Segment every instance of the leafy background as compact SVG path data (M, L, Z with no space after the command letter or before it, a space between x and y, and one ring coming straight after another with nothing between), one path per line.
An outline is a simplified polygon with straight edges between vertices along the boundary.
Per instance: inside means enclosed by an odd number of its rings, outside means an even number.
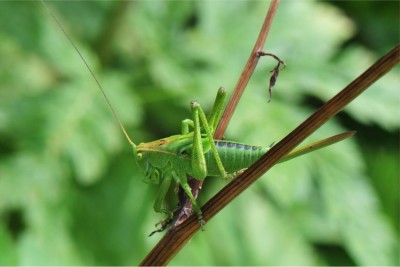
M163 234L147 237L161 217L151 209L158 188L143 183L130 151L95 83L58 26L40 3L35 1L1 1L0 8L0 265L137 265ZM398 66L376 83L341 113L311 137L308 142L347 130L358 130L356 136L337 145L277 166L207 224L205 232L198 233L172 261L173 265L399 265L399 74ZM189 102L197 99L207 111L211 105L217 89L221 84L231 92L252 48L269 3L265 1L82 1L66 2L58 1L48 3L89 63L104 87L125 126L135 142L144 142L179 133L181 120L190 117ZM272 102L267 104L268 71L276 63L266 57L262 59L226 132L226 138L256 145L268 145L281 138L399 41L399 3L376 1L317 2L313 1L281 1L265 49L282 57L289 66L279 77ZM225 184L219 179L207 179L199 201L203 203Z

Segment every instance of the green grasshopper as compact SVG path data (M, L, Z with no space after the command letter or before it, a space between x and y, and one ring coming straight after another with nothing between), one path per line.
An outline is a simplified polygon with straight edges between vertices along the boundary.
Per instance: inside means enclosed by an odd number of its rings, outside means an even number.
M162 227L160 231L165 230L165 225L169 223L173 216L173 210L165 208L164 204L167 193L171 187L178 185L182 188L189 199L201 225L204 225L201 210L192 193L191 188L188 183L188 176L201 181L208 176L218 176L224 179L230 179L235 177L237 173L247 168L267 152L271 147L253 146L226 140L214 140L213 136L222 115L226 93L225 89L221 87L218 92L210 114L206 116L199 103L193 100L190 104L193 119L186 119L182 121L181 134L175 135L150 142L137 145L132 142L124 130L126 137L133 149L135 161L145 177L145 182L159 186L158 193L154 205L154 211L168 215L166 220L161 222ZM352 135L353 132L340 134L305 146L293 151L278 162L280 163L340 141Z
M268 151L268 147L253 146L225 140L214 140L213 136L223 112L226 93L224 88L219 89L213 106L209 115L206 116L199 103L193 100L190 104L193 119L186 119L182 121L181 134L171 136L154 141L136 145L130 138L101 85L86 61L54 15L42 0L43 4L59 26L88 69L98 86L128 142L132 147L133 155L138 166L145 178L144 182L158 186L158 191L154 206L156 212L165 214L167 218L161 222L162 228L159 230L164 230L174 216L174 211L166 207L165 202L168 191L172 188L181 187L189 199L201 225L204 225L201 209L191 191L188 181L188 176L201 181L208 176L218 176L224 179L231 179L239 172L247 168ZM352 135L354 133L343 133L302 147L293 151L283 158L280 162L305 154L340 141Z

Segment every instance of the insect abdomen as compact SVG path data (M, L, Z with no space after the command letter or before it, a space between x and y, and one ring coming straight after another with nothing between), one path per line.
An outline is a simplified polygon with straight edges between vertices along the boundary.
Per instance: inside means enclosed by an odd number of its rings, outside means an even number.
M268 151L268 148L261 147L257 146L252 146L234 142L228 141L215 140L214 143L219 154L221 160L226 172L229 174L231 174L243 169L247 168L258 159ZM205 155L208 173L209 176L220 175L216 165L215 160L210 150Z

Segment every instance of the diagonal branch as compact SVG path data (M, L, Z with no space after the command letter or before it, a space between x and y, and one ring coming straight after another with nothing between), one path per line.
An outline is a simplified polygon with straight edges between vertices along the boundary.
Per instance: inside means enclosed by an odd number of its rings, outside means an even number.
M358 96L371 85L385 74L400 61L400 45L398 45L390 51L376 62L373 65L315 112L278 143L271 148L267 153L242 174L225 187L216 195L205 204L203 208L203 216L206 221L212 217L272 167L276 163L331 118L344 108L348 104ZM182 224L182 227L188 227L189 222Z
M372 84L379 79L400 61L400 45L397 45L362 74L308 118L283 139L273 147L262 157L242 174L226 186L205 204L202 208L204 220L208 221L230 202L259 178L284 156L331 118L358 96ZM199 225L196 216L191 216L187 220L177 227L170 230L160 241L139 265L165 265L188 241L199 229Z

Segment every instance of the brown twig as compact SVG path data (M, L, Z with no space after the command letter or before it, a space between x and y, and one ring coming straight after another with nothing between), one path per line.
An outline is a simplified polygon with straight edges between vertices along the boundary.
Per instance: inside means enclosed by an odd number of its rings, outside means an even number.
M244 91L246 86L252 75L256 67L260 57L259 53L263 48L267 37L274 17L279 4L280 0L273 0L270 5L259 35L248 60L242 73L238 81L230 99L225 109L220 122L218 126L214 135L214 139L220 139L222 138L231 119L238 103Z
M345 106L358 96L372 84L379 79L400 61L400 45L397 45L362 74L308 118L283 139L269 150L266 154L242 174L226 186L205 204L202 208L204 220L208 221L210 219L266 172L281 158L289 152L337 113ZM141 265L165 265L199 229L199 225L196 216L192 216L176 228L172 229L166 234L141 263Z

